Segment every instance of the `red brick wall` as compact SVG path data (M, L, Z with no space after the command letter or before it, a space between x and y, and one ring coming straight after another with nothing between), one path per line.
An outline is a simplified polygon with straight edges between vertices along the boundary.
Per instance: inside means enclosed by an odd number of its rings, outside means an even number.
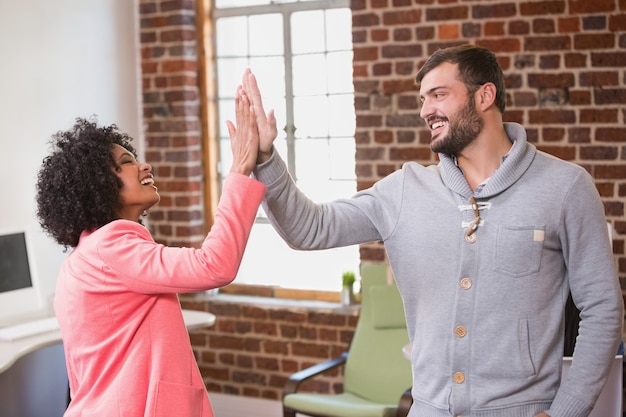
M626 0L481 1L477 0L353 0L354 79L357 122L357 145L356 168L359 188L364 188L400 166L407 159L427 164L436 162L428 146L428 136L419 117L413 79L420 63L438 47L474 41L495 51L506 74L508 107L505 119L522 123L528 129L529 139L541 149L582 165L593 175L605 205L607 218L615 225L614 251L624 287L626 269L624 205L626 201L626 105ZM194 0L140 0L142 72L147 159L154 167L163 202L151 212L150 226L156 239L167 243L197 245L203 236L201 124ZM336 312L226 302L217 298L198 301L184 298L184 306L213 312L219 317L215 326L191 336L209 390L278 399L283 380L298 367L332 357L346 346L355 320ZM382 248L374 243L361 247L362 260L382 260ZM331 377L317 390L338 389L338 379ZM328 335L338 335L330 343Z
M192 332L191 341L208 391L270 399L281 399L282 390L289 375L307 367L337 356L348 349L358 317L358 307L337 308L333 306L307 307L283 301L253 302L241 302L242 297L195 295L181 296L182 307L195 310L208 311L216 315L217 319L214 326ZM324 376L302 384L301 391L325 392L341 392L342 385L340 371L332 371Z
M202 147L200 92L195 0L163 1L148 1L140 0L140 11L141 70L146 161L152 165L161 200L149 213L149 225L156 240L171 245L198 246L204 238Z

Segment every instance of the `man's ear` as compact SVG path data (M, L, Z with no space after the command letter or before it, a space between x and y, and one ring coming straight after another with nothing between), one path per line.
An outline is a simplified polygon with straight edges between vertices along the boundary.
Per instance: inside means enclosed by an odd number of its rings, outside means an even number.
M497 90L495 85L491 82L487 82L480 87L478 91L479 95L478 99L480 108L483 111L487 110L490 106L494 105L496 98L496 94Z

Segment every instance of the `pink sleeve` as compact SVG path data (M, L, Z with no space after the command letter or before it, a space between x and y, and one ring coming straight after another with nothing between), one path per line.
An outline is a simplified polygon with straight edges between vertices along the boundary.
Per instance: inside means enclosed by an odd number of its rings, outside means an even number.
M200 291L220 287L228 284L234 280L239 268L253 223L265 191L265 186L256 180L240 174L230 173L226 180L212 227L204 241L201 249L169 247L155 243L147 229L137 223L126 221L115 221L101 229L107 229L98 245L98 250L112 279L118 278L121 284L136 292L145 293L176 293Z

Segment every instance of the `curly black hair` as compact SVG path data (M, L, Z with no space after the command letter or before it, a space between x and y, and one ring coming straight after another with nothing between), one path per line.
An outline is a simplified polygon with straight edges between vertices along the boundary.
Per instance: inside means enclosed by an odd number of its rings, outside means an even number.
M130 143L132 138L120 131L115 124L100 128L94 119L90 120L77 118L73 128L67 131L60 131L53 135L50 142L52 147L51 154L44 158L41 168L38 174L36 187L37 215L44 231L65 248L77 246L81 232L94 230L116 219L121 208L119 194L122 184L115 171L118 167L111 152L114 144L120 145L136 156L136 151Z

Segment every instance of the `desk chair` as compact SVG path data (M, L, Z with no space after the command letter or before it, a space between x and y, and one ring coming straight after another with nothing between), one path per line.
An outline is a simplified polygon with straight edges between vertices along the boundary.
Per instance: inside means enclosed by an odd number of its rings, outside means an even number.
M293 374L288 380L283 389L283 417L295 417L296 413L317 417L396 417L399 401L403 392L412 384L412 373L410 363L402 354L402 347L408 343L408 337L402 301L394 282L387 282L387 266L383 264L363 264L361 268L361 282L362 300L359 318L349 350L338 357ZM331 369L344 366L343 392L338 394L325 394L297 392L301 383Z

